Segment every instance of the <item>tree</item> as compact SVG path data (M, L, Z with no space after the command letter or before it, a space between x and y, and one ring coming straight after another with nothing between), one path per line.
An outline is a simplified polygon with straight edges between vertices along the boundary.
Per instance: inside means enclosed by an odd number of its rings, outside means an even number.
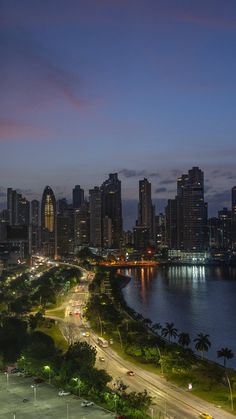
M4 362L15 362L19 356L23 348L26 344L27 340L27 322L24 321L15 317L10 317L2 320L2 325L0 328L0 351L4 359Z
M96 391L101 392L105 390L108 383L109 382L113 379L112 378L105 370L99 370L95 368L94 368L90 370L87 370L85 379L89 385L90 389L92 389L92 388Z
M207 334L200 333L196 336L198 337L194 339L195 345L195 349L200 352L201 352L202 356L202 360L204 356L204 352L207 352L211 346L211 342L209 340L209 335Z
M29 337L27 346L24 352L27 358L28 358L34 359L39 361L46 360L44 361L49 360L54 357L56 353L56 349L53 338L44 333L40 331L34 331Z
M66 359L72 361L76 364L78 369L86 371L93 368L95 364L96 360L96 349L90 345L86 342L76 342L70 346L66 354Z
M184 347L188 347L191 341L189 334L183 332L178 335L178 343Z
M159 331L162 330L162 325L159 323L154 323L152 326L153 331L157 333L158 335L159 333Z
M168 338L169 343L172 337L175 338L177 337L177 330L174 326L174 324L173 322L171 323L166 322L166 326L162 329L162 336L167 337L168 337Z
M217 356L218 358L223 357L224 360L223 361L224 367L226 367L226 360L232 359L234 356L234 354L231 349L230 349L226 347L225 348L221 348L221 349L217 351Z

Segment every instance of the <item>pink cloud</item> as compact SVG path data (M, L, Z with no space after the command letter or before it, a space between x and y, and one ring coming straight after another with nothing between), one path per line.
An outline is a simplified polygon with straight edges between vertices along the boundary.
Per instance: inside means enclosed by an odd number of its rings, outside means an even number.
M23 139L30 140L34 139L38 139L46 134L46 130L40 127L37 127L30 124L18 121L5 118L1 118L0 121L0 142L11 141L17 141Z

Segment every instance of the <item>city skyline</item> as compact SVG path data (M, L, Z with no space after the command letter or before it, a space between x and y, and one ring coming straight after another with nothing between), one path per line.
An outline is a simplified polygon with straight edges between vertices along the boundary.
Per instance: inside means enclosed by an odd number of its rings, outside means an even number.
M124 229L126 230L134 227L135 223L139 216L139 186L142 181L141 178L137 180L136 191L136 198L128 200L123 198L124 182L121 182L121 193L123 217ZM155 198L155 186L153 185L151 177L147 179L143 176L143 181L145 180L150 181L151 187L152 200L155 207L155 214L164 213L169 201L167 200L176 198L177 189L176 189L179 177L183 175L183 172L180 176L176 177L171 194L167 199L161 199ZM218 212L219 211L226 207L230 210L232 205L232 197L231 195L233 186L227 191L228 199L219 202L215 201L214 207L208 202L206 190L207 190L207 186L204 182L205 200L208 205L208 211L209 217L213 216L217 216ZM65 198L69 204L73 204L73 192L76 187L81 187L84 198L88 203L89 199L89 195L91 188L100 188L102 184L102 181L101 184L94 185L86 191L84 191L83 185L70 185L70 192L64 196L63 193L57 193L57 187L56 189L51 184L50 186L55 194L55 197L57 202L61 199ZM41 201L45 186L44 185L41 192L36 193L32 190L25 190L21 188L16 188L12 185L8 186L14 189L29 201L33 202L36 198L40 203ZM3 200L1 204L0 209L3 209L7 207L7 201ZM5 193L1 195L7 196L7 188ZM147 174L144 171L140 171L140 175L142 173ZM184 173L188 171L187 168ZM168 180L166 182L168 185Z
M200 166L205 174L205 197L209 204L209 213L214 215L218 209L230 205L230 192L236 181L234 132L236 127L234 114L236 61L234 52L236 24L236 11L234 2L229 0L222 5L221 1L178 2L178 7L174 1L152 0L148 3L139 0L122 2L87 0L58 1L56 5L22 0L20 4L16 1L1 3L1 19L0 24L2 53L0 110L0 132L1 165L0 170L0 206L5 206L7 187L12 186L28 197L40 199L44 185L51 185L57 197L71 197L71 188L79 183L86 191L99 184L112 172L117 172L124 186L122 190L125 219L135 217L138 198L138 180L146 176L153 185L152 196L158 212L162 210L168 199L173 197L177 177L193 166Z
M152 199L153 193L153 185L147 178L139 179L137 186L137 194L139 198L128 201L122 198L122 190L123 186L121 181L117 177L117 173L109 174L109 179L115 177L120 184L120 189L122 208L124 230L132 229L136 225L146 225L147 221L141 222L140 205L142 201L142 188L145 184L149 185L149 193L145 193L146 199L151 201L148 205L153 205L153 212L152 216L157 215L162 213L165 214L170 202L175 200L179 193L179 186L184 178L188 176L187 170L178 177L177 176L175 187L172 191L172 196L167 200L162 200L161 205L159 200ZM75 209L79 207L75 198L75 191L78 191L81 201L79 205L80 206L84 203L88 206L91 198L91 191L98 191L99 195L107 181L103 180L102 184L93 186L93 189L89 189L88 193L84 193L83 185L77 185L71 186L70 196L57 195L55 192L55 196L58 211L60 212L60 205L68 204ZM207 205L207 209L208 217L218 216L219 212L225 209L231 210L235 205L235 194L232 195L236 187L235 185L228 191L229 195L229 199L228 202L221 202L221 206L215 208L215 212L213 214L209 209L209 202L208 202L205 194L205 201ZM47 188L51 189L51 186L46 186L41 193L36 196L30 192L21 189L17 189L13 192L23 194L22 199L27 200L33 204L36 200L40 206L40 202L44 193ZM203 170L203 192L205 193L204 172ZM7 208L7 202L4 203L4 208ZM192 167L193 168L190 170L199 169L198 167ZM54 189L52 186L52 193L54 194ZM8 190L12 191L12 186Z

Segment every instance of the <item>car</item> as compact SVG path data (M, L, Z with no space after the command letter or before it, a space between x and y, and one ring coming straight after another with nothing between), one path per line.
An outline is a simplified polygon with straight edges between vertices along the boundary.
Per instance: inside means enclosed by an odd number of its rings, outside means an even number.
M200 412L199 418L206 419L214 419L212 415L208 414L209 413L202 412L201 414Z
M23 372L23 370L19 368L14 368L12 369L11 369L10 373L13 374L17 374L21 372Z
M105 358L101 356L99 357L99 361L104 362L105 362Z
M110 339L109 342L112 346L113 343L113 339Z
M58 392L58 396L67 396L71 394L70 392L67 392L63 390L61 390Z
M71 316L74 314L70 311L69 314Z
M88 333L87 331L85 334L86 337L89 337L90 335L89 331Z
M91 401L84 400L81 404L81 407L90 407L94 405L95 404Z
M134 372L130 370L131 371L127 371L127 375L129 376L133 376L136 374Z

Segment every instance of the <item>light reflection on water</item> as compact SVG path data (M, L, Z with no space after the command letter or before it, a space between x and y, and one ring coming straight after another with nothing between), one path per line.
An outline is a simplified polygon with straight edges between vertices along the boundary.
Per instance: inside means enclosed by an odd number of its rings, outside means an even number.
M133 278L123 290L123 294L128 305L145 317L151 319L154 323L159 322L163 325L167 322L173 322L180 332L188 332L193 340L199 332L209 334L212 346L208 354L209 358L216 360L216 351L222 347L228 347L232 349L235 355L235 359L229 361L228 365L236 368L236 329L234 323L236 316L236 268L197 266L165 266L157 267L124 269L120 272Z

